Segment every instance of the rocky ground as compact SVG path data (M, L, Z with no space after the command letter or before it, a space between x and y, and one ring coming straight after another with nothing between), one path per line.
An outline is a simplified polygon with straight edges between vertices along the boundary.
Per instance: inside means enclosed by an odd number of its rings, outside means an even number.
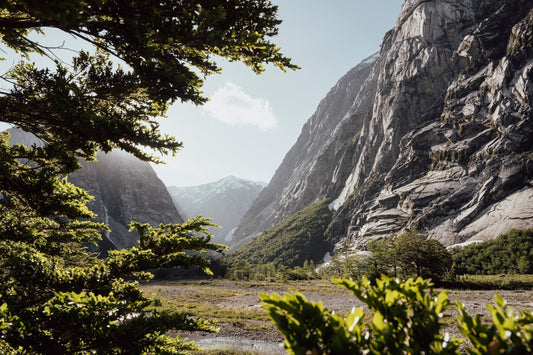
M164 303L199 313L201 318L212 320L219 329L218 333L180 333L180 335L194 340L203 346L239 348L259 353L283 353L280 344L283 338L268 319L266 313L260 305L259 293L276 293L281 294L292 291L300 291L310 300L315 302L322 301L327 308L339 314L364 305L348 291L327 281L304 281L283 283L255 282L236 282L225 280L203 281L189 281L154 283L142 286L146 293L160 296ZM507 300L509 306L520 310L524 309L533 310L533 290L500 290L496 291L480 290L453 290L448 292L450 301L454 305L456 301L460 301L471 316L478 314L482 317L490 317L485 304L494 303L495 293ZM460 337L454 322L457 312L454 306L444 315L450 324L446 330L451 334Z

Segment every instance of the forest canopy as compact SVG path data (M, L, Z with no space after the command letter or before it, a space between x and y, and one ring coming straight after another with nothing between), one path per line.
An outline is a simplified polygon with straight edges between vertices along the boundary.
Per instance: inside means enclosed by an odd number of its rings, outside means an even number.
M525 229L523 230L512 230L507 233L500 235L496 239L468 245L462 248L453 251L453 258L455 265L455 271L457 275L468 274L480 274L485 275L508 274L529 274L533 273L533 229Z

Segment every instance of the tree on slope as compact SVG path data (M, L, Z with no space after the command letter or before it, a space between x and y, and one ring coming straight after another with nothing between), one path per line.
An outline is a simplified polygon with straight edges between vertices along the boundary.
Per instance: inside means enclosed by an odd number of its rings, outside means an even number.
M68 175L80 168L79 159L94 160L97 150L122 149L145 161L160 162L154 153L175 154L182 145L175 138L159 133L157 118L164 115L169 104L177 100L201 104L206 101L200 90L205 76L219 72L215 57L242 62L258 73L264 70L263 65L270 63L284 70L296 68L268 38L277 34L277 8L268 1L258 0L193 1L111 0L3 0L0 15L0 41L5 63L13 62L18 54L24 59L1 75L0 120L31 133L43 143L29 147L9 144L9 133L0 135L0 352L5 353L42 353L57 354L80 353L180 353L193 346L164 335L170 329L204 329L206 325L183 314L161 313L149 308L151 302L142 295L132 280L150 278L143 270L159 267L199 266L208 271L208 262L199 254L209 250L222 251L222 246L209 244L208 221L196 218L181 225L163 225L155 229L147 224L131 223L140 235L139 248L111 252L106 259L95 259L84 251L82 244L97 242L106 225L90 220L95 216L85 205L91 198L87 192L68 183ZM91 50L78 52L68 64L60 59L67 48L46 46L37 42L35 34L45 34L51 28L90 44ZM31 62L31 55L47 56L54 63L53 68L41 68Z

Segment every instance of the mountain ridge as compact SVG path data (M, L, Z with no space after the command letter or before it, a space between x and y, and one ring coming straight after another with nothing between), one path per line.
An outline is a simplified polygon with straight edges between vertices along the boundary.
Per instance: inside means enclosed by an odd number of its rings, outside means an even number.
M368 239L387 237L403 230L415 228L446 245L451 245L477 239L490 239L512 228L524 228L533 226L533 147L532 105L533 101L533 5L530 1L472 0L430 2L406 0L395 27L385 35L378 60L372 63L361 63L344 76L321 102L268 185L253 204L236 231L236 241L248 239L272 227L311 204L326 198L332 199L333 219L324 237L329 241L332 250L364 249Z
M221 228L211 228L210 231L214 236L214 242L228 244L231 240L231 231L237 226L245 212L259 193L266 185L266 183L237 178L234 176L228 176L214 182L193 186L178 187L174 186L168 186L167 189L177 209L184 214L187 219L199 215L213 219L213 222L221 226Z

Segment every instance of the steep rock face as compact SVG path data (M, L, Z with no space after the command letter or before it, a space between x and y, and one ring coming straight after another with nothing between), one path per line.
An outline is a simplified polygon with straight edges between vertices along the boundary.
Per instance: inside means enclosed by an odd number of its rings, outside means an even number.
M361 174L357 163L353 172L354 178L344 186L347 191L359 190L351 200L339 195L336 202L339 210L327 236L346 247L362 248L368 237L384 237L401 230L414 227L447 245L478 239L492 238L511 228L522 228L532 225L530 156L532 149L531 101L522 98L531 95L531 41L519 41L522 45L514 45L516 38L526 35L531 28L530 11L533 5L530 1L488 1L406 2L396 28L384 41L377 95L374 101L373 116L368 125L368 141L361 141L360 156L375 156L372 167Z
M242 242L279 223L296 212L315 202L319 201L339 190L348 172L341 166L337 169L331 169L331 163L338 161L352 162L353 158L350 152L356 141L365 118L368 114L375 91L376 55L370 57L351 70L335 85L321 102L316 111L304 126L296 143L287 154L268 185L258 196L242 220L234 235L234 242Z
M99 153L96 162L88 162L82 161L83 168L69 176L69 182L88 191L95 198L87 205L97 216L96 220L110 224L111 232L105 232L98 249L102 251L127 248L138 244L138 233L129 231L128 224L132 221L143 223L149 223L154 226L164 223L178 223L183 221L175 207L163 183L149 164L141 161L129 154L121 151L113 151L107 154ZM39 144L38 140L33 136L18 129L10 129L11 143L28 145Z
M463 0L422 1L406 0L395 28L385 36L379 58L367 78L355 91L359 93L362 87L375 87L371 96L362 102L355 94L344 96L348 99L352 98L351 107L371 107L363 116L345 115L338 125L318 127L310 134L302 134L293 148L309 146L311 137L322 135L332 139L324 141L321 151L340 149L329 159L319 159L320 154L310 154L311 161L288 154L280 168L291 170L294 181L316 181L320 187L306 188L297 195L288 194L290 183L267 187L265 191L276 188L269 206L275 206L269 216L284 215L283 206L297 206L308 203L307 195L334 198L330 206L336 214L325 236L338 248L363 248L369 238L379 238L414 227L447 245L478 239L492 238L511 228L531 227L533 222L533 128L531 107L533 98L533 2L524 0ZM307 161L308 170L302 174L294 168ZM333 127L353 128L337 136ZM340 137L357 136L351 144ZM251 209L253 215L265 214Z
M99 153L96 162L83 162L83 168L70 176L69 181L76 185L85 189L96 198L88 204L90 209L98 215L97 220L103 221L109 224L112 232L104 234L104 240L100 247L102 249L122 249L138 245L138 236L136 232L129 232L128 224L132 221L143 223L149 223L154 226L164 223L179 223L184 221L174 205L166 187L149 164L141 161L129 154L121 151L113 151L107 154Z
M168 190L177 209L183 214L185 218L189 218L201 215L205 217L212 218L214 223L218 224L222 228L211 228L210 231L214 237L213 242L227 244L231 244L232 240L232 232L236 227L252 203L266 185L266 183L251 181L237 178L233 176L228 176L216 182L202 185L186 187L181 187L169 186Z

